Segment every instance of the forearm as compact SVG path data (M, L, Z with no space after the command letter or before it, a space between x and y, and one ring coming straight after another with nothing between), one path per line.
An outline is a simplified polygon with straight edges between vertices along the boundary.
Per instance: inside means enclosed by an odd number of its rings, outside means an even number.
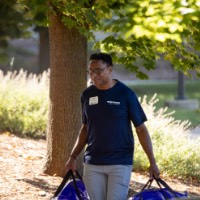
M144 124L136 128L136 132L137 134L141 145L149 160L150 164L155 164L155 159L154 155L153 150L151 139L147 129L145 125Z
M159 177L160 173L160 172L156 163L154 155L153 150L151 139L147 129L145 125L143 123L142 125L136 128L136 132L138 136L140 143L142 146L149 160L150 164L149 171L150 175L150 179L157 178Z
M74 146L71 152L70 156L76 158L81 152L84 148L86 144L87 140L87 126L83 124L79 132L79 134Z

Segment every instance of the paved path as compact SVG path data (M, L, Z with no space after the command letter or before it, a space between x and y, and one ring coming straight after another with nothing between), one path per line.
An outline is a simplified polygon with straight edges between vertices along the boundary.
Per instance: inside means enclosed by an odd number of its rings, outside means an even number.
M195 138L200 138L200 126L197 127L191 130L191 138L197 139Z

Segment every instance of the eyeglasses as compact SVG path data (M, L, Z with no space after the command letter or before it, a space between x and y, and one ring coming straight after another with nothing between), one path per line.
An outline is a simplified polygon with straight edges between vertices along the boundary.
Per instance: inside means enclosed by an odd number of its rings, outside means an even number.
M108 67L104 67L104 68L95 69L93 70L89 69L87 72L91 75L94 74L98 76L99 75Z

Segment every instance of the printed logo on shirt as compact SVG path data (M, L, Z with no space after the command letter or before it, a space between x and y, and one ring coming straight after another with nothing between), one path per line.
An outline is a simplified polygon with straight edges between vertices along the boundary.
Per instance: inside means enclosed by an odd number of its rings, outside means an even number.
M90 97L89 100L89 105L93 105L98 104L98 96L94 96L96 97Z
M114 101L107 101L108 104L113 105L120 105L120 102Z

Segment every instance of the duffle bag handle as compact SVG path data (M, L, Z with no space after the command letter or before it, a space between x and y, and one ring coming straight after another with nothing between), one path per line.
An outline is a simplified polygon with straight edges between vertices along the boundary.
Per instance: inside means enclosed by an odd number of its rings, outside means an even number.
M153 179L149 179L142 189L141 191L145 190L147 188L149 189L150 188L153 181L154 181L154 179L161 190L163 185L164 187L165 188L169 191L176 197L178 197L176 193L172 190L168 184L160 178L156 178L154 177ZM164 192L163 195L165 198L166 200L167 198L167 197ZM140 199L142 200L142 196L140 196Z
M149 179L142 189L141 191L145 190L147 187L149 189L150 188L152 183L154 179Z
M81 196L77 185L76 182L74 172L73 174L72 170L69 170L64 177L61 183L58 187L53 197L53 198L57 197L62 190L65 185L70 178L72 178L75 190L76 190L77 195L80 200L81 198ZM82 182L82 178L78 171L76 169L75 173L76 171L76 175Z
M165 187L163 188L165 188L169 191L176 197L178 197L174 190L163 180L160 178L155 178L155 180L160 188L161 188L161 185Z

